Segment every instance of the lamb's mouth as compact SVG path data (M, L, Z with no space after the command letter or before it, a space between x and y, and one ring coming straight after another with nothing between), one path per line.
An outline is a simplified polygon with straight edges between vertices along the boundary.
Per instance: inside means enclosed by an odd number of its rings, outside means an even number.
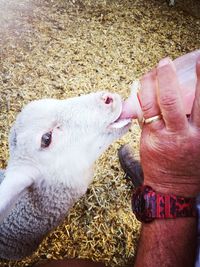
M123 128L124 127L131 123L131 119L119 119L121 118L118 119L114 122L110 124L110 128L117 129Z
M116 120L109 125L109 128L118 129L122 128L126 126L131 123L132 120L129 118L125 118L121 119L122 110L122 106L119 114Z

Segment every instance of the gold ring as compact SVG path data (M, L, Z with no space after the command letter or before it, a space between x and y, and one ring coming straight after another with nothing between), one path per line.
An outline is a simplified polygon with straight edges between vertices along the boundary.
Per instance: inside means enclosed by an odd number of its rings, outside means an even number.
M162 114L158 115L145 119L144 120L144 124L150 124L151 123L162 119L162 115L160 115Z

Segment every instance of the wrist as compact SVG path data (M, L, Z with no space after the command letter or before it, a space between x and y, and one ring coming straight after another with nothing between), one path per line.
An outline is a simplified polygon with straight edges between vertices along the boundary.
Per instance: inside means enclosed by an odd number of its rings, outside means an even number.
M176 220L154 220L151 224L143 223L141 231L139 247L137 252L136 261L134 267L144 267L165 266L179 266L189 267L194 266L196 246L196 227L197 227L195 218L180 218Z

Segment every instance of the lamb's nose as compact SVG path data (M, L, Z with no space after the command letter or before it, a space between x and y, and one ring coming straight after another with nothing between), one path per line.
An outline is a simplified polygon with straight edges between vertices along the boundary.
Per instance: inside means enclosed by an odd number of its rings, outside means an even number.
M111 105L113 102L113 95L109 93L105 93L104 95L103 93L102 99L106 105Z

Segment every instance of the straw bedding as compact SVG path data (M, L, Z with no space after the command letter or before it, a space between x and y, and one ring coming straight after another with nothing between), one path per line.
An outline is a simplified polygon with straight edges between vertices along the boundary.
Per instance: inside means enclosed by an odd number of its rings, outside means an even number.
M160 58L169 55L173 58L200 47L200 21L186 13L176 7L170 8L164 0L157 1L133 0L98 0L57 0L40 1L32 0L10 1L0 0L0 7L0 150L0 168L5 168L8 157L8 144L7 140L9 129L16 115L27 102L36 99L50 97L61 99L100 90L107 90L120 93L124 98L128 96L130 86L133 80L139 77L157 63ZM29 266L46 259L59 259L71 257L90 258L103 261L109 266L123 266L134 258L139 235L140 225L132 214L130 205L131 187L124 179L124 175L120 168L117 156L117 151L121 144L129 142L138 155L140 130L137 124L133 123L131 130L120 140L114 143L96 164L94 181L87 193L71 210L64 223L49 235L33 255L21 261L0 261L0 266Z

